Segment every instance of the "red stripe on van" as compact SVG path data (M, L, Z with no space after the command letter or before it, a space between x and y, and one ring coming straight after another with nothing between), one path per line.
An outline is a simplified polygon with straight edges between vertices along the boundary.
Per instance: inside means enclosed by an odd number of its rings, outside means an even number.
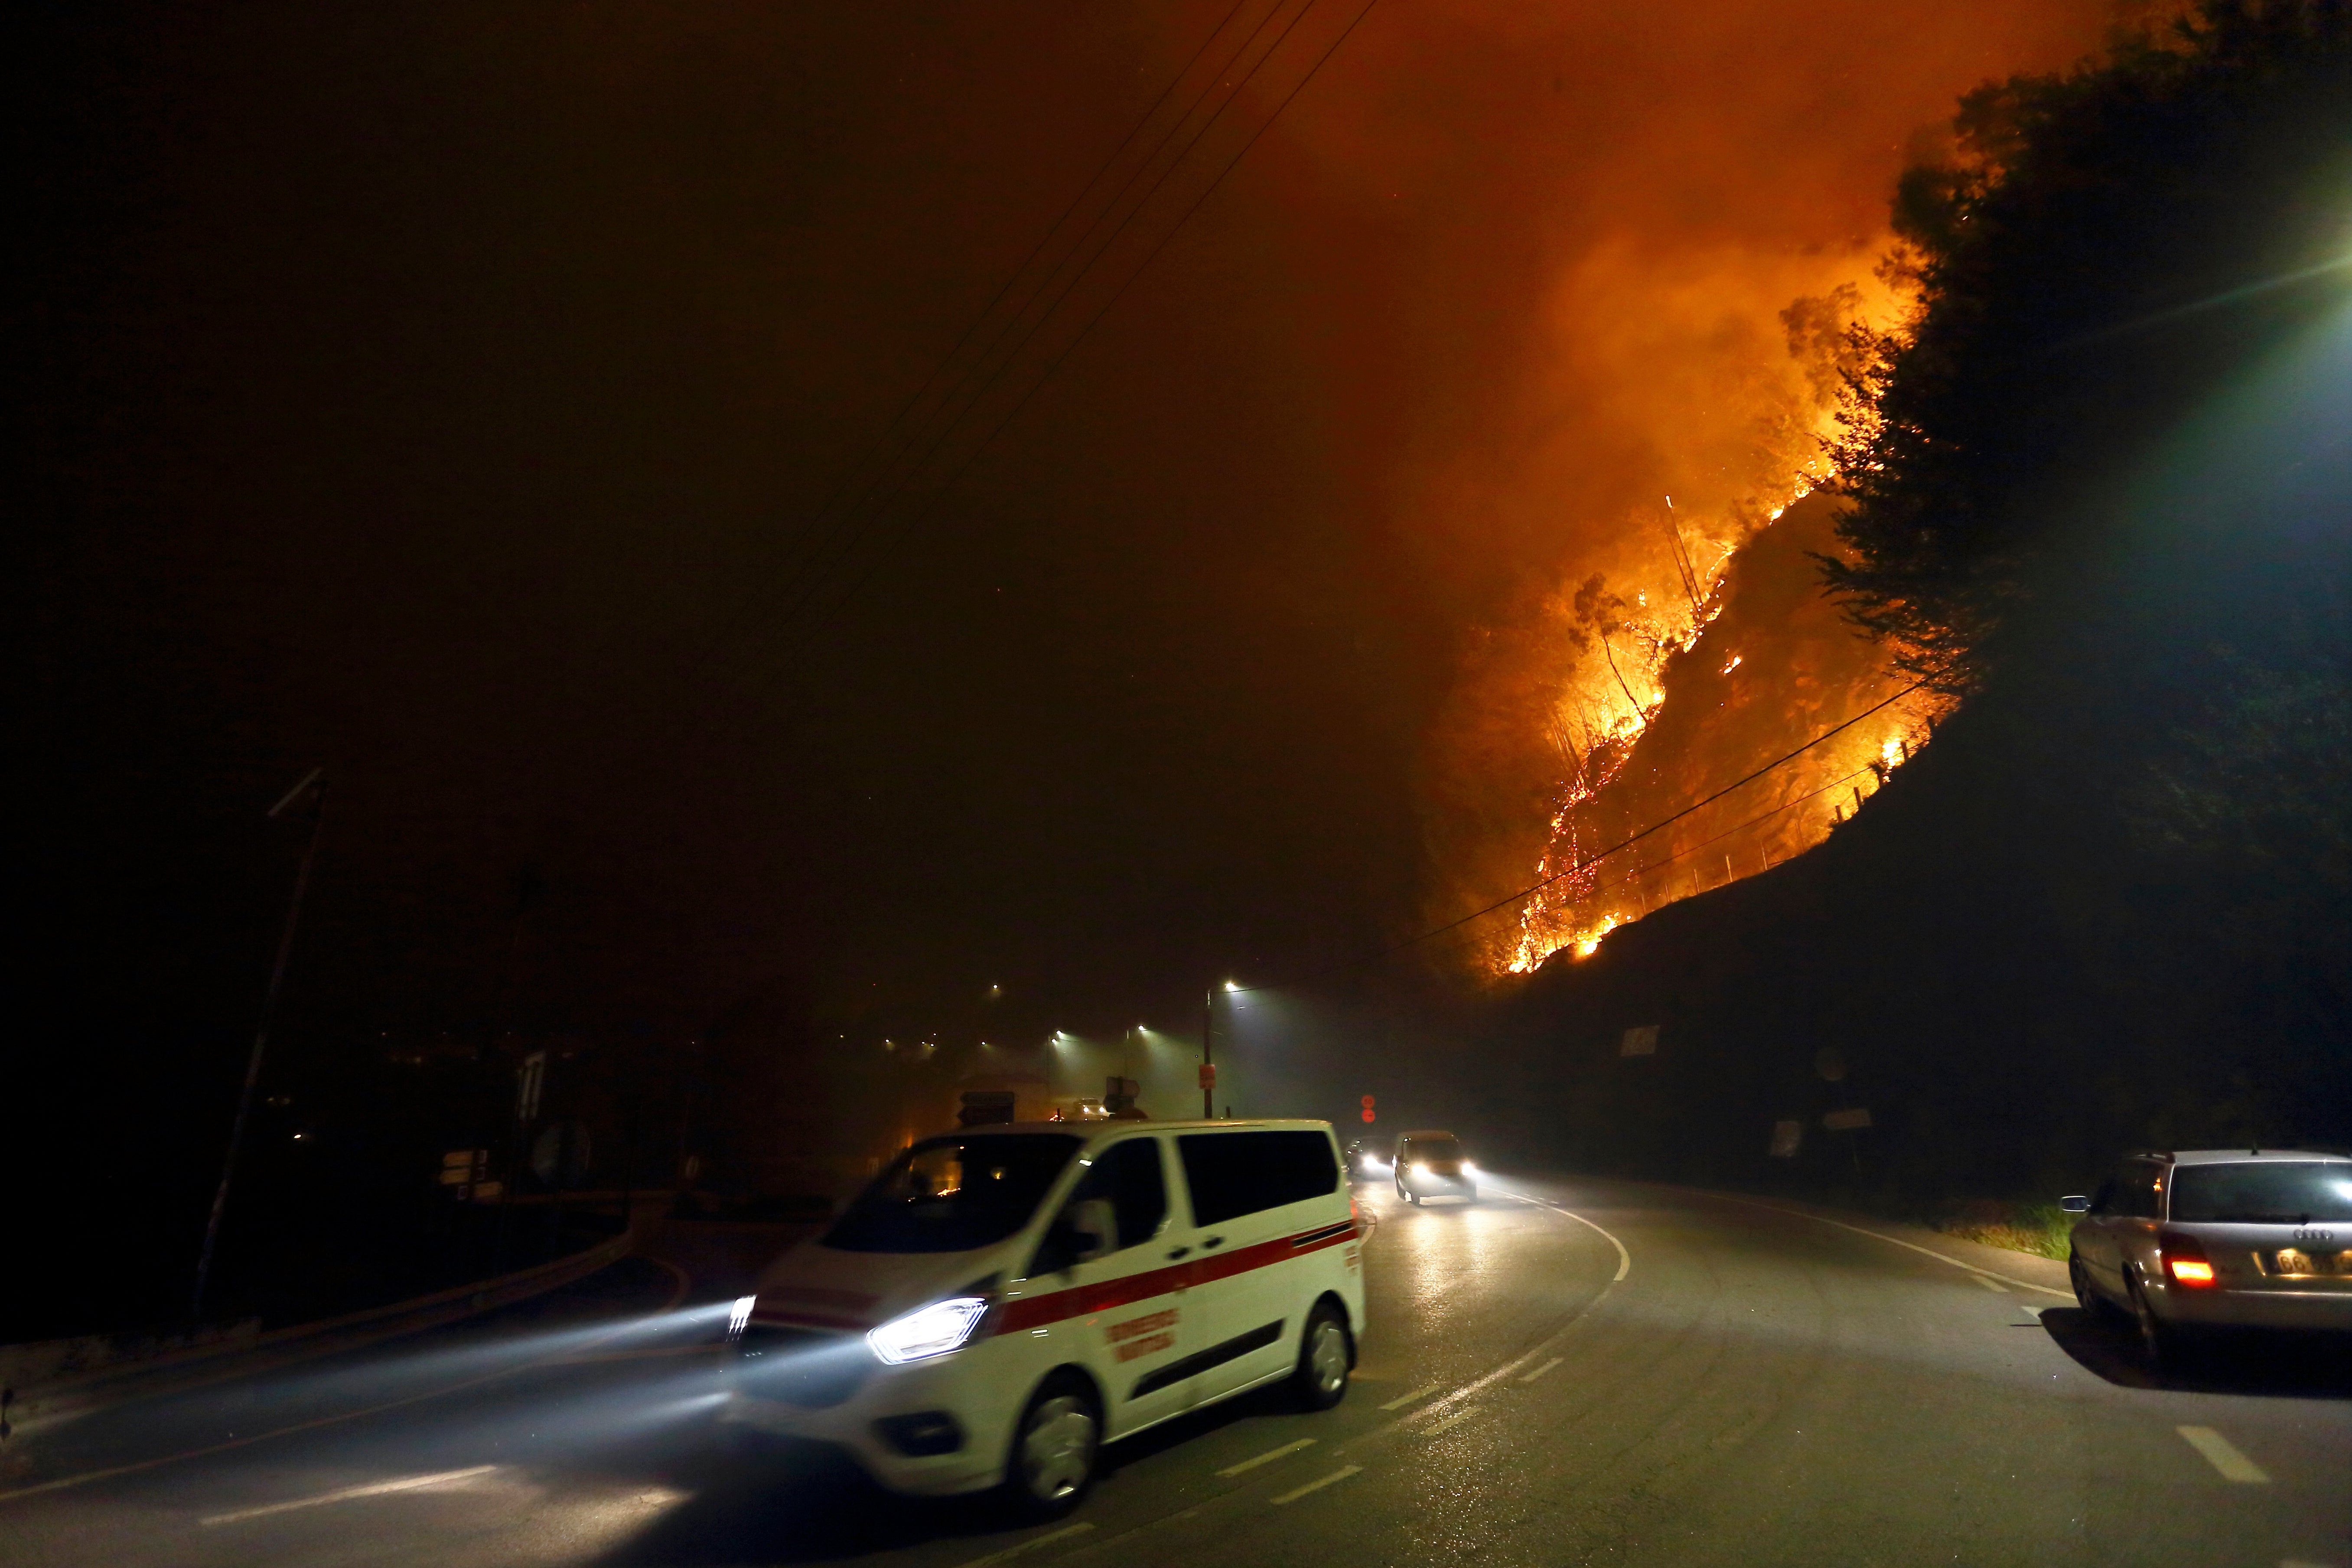
M1328 1235L1322 1239L1297 1246L1297 1237L1285 1237L1227 1253L1216 1253L1113 1280L1005 1301L997 1317L996 1332L1008 1333L1039 1327L1077 1317L1110 1310L1181 1289L1209 1283L1360 1238L1360 1231L1352 1225L1334 1230L1321 1226L1298 1234L1298 1237Z

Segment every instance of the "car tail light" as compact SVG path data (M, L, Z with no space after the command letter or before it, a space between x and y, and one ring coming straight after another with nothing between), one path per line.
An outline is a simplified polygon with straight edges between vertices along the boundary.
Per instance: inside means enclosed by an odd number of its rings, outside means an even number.
M2190 1288L2211 1287L2216 1281L2216 1272L2200 1243L2192 1237L2179 1232L2166 1231L2159 1236L2159 1251L2166 1275L2173 1283Z

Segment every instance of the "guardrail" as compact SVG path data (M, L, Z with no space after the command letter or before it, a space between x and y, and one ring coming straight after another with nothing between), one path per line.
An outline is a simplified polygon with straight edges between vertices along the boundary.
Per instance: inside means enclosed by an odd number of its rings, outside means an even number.
M587 1249L509 1273L335 1317L261 1331L257 1319L184 1335L98 1336L0 1347L0 1407L14 1436L75 1414L429 1330L567 1285L630 1255L666 1215L672 1194L638 1194L623 1232Z

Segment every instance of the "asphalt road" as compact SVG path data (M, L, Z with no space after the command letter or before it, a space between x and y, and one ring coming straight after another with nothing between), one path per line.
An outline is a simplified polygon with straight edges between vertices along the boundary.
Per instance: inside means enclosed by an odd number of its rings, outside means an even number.
M838 1471L783 1473L730 1457L712 1436L714 1307L656 1311L682 1294L677 1273L638 1262L524 1311L393 1347L117 1410L35 1437L0 1469L0 1564L122 1568L196 1564L715 1564L855 1561L885 1568L1277 1563L1295 1568L1433 1563L2335 1565L2352 1568L2352 1383L2340 1351L2296 1345L2240 1348L2163 1381L2143 1371L2120 1336L2083 1321L2030 1260L1930 1242L1988 1275L1807 1215L1675 1189L1572 1180L1510 1182L1476 1206L1404 1207L1380 1186L1363 1190L1381 1224L1367 1251L1370 1321L1358 1378L1338 1411L1303 1415L1268 1399L1207 1411L1114 1450L1096 1495L1063 1525L1012 1531L973 1505L888 1500Z

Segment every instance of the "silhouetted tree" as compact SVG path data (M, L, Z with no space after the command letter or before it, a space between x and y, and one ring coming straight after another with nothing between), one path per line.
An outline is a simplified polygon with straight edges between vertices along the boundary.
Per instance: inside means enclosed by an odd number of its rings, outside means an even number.
M1972 687L1998 658L1998 632L2021 605L2052 590L2050 561L2086 503L2224 377L2345 281L2352 246L2352 12L2337 0L2213 0L2165 29L2132 35L2072 72L1987 85L1962 100L1953 155L1904 174L1894 210L1904 249L1888 263L1917 288L1921 309L1902 331L1856 341L1868 363L1850 383L1837 485L1853 504L1840 529L1853 559L1823 563L1828 580L1859 624L1892 643L1905 666L1958 690Z

